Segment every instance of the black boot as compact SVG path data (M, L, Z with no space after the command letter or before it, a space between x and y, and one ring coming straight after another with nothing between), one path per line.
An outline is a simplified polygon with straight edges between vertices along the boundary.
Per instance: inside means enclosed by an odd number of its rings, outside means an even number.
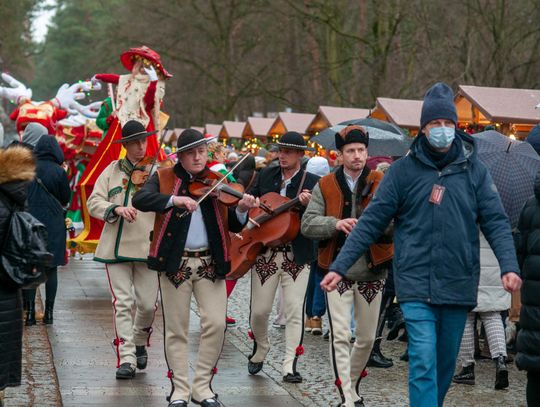
M461 371L456 375L453 378L453 382L461 384L474 385L475 381L474 364L473 364L466 366L462 367Z
M43 321L44 324L53 324L53 313L54 303L55 302L46 300Z
M496 367L495 389L499 390L500 389L504 389L509 386L508 377L508 371L506 363L506 359L501 353L498 357L493 359L495 363Z
M407 347L404 352L400 357L400 360L406 362L410 361L409 360L408 347Z
M367 367L389 368L393 366L393 362L391 358L387 358L381 353L380 346L381 340L379 337L375 342L369 359L367 363Z
M25 325L28 326L36 325L35 312L35 302L33 301L25 301L26 315L25 321Z
M144 345L140 345L142 346L136 346L136 351L135 356L136 354L136 360L137 368L141 370L145 369L147 365L148 355L146 348Z
M391 341L397 338L401 330L405 330L405 322L402 311L399 306L394 308L393 309L393 324L389 327L389 331L387 335L387 340Z

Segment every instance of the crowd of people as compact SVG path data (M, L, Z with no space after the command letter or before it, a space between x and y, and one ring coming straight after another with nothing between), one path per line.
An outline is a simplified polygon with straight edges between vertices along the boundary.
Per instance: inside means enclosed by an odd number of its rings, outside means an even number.
M228 325L236 324L234 315L227 315L227 300L233 293L240 266L250 275L249 327L254 349L246 362L246 374L255 375L262 371L270 346L268 327L286 328L282 362L283 382L302 383L303 335L309 333L329 340L329 363L335 381L337 406L354 407L369 405L358 389L367 367L388 368L394 364L382 354L381 339L387 325L389 339L400 338L408 343L403 359L409 361L409 398L411 406L442 406L451 383L474 385L478 336L482 336L494 365L494 389L507 389L509 356L504 325L512 294L521 291L522 306L515 360L519 368L528 371L527 399L529 406L540 405L540 341L539 284L540 176L535 186L535 194L525 205L517 229L513 231L489 170L476 157L474 137L458 130L452 90L440 82L427 90L422 109L420 131L405 157L373 164L369 157L370 133L362 126L350 125L335 134L336 162L312 154L302 134L289 132L254 156L232 150L191 128L179 135L174 163L151 172L147 181L138 182L133 175L146 154L148 138L157 132L134 118L123 123L119 140L126 152L125 157L111 162L101 173L87 202L89 214L105 223L93 260L103 263L111 292L116 355L116 380L130 379L147 366L154 314L161 305L164 319L164 355L171 387L167 399L169 407L184 407L191 402L207 407L222 406L212 387ZM43 125L29 124L20 142L0 151L0 249L8 236L10 217L14 210L27 210L47 227L53 262L47 270L44 316L35 318L35 291L4 283L0 285L0 344L6 356L0 362L0 389L21 384L21 340L23 319L29 330L39 320L52 325L58 266L66 264L64 212L70 193L59 145ZM193 379L188 378L190 298L195 297L201 317L200 345ZM245 257L238 248L238 236L246 233L267 238ZM279 298L276 321L269 321L276 294ZM237 197L233 204L226 204L222 194ZM269 230L277 220L280 231ZM322 331L324 317L330 330ZM243 189L226 187L238 183Z

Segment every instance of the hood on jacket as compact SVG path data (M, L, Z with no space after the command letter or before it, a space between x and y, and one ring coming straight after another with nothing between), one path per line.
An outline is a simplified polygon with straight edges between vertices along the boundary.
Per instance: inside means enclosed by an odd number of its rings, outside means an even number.
M15 146L5 149L0 149L0 184L17 181L31 181L35 175L35 164L34 159L30 150L21 146Z
M39 141L42 137L48 135L48 131L47 128L40 124L35 122L31 122L25 127L21 142L30 148L34 149Z
M64 155L55 137L51 136L46 136L40 138L34 149L34 153L37 160L52 161L60 165L64 162Z

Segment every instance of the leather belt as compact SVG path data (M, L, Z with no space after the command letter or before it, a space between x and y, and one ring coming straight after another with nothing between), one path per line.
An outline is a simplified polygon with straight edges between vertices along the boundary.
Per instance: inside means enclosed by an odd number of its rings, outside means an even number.
M211 255L211 253L209 249L205 249L207 250L203 250L191 251L187 250L183 252L183 257L193 258L206 257Z
M274 252L292 252L292 246L290 245L281 245L271 249Z

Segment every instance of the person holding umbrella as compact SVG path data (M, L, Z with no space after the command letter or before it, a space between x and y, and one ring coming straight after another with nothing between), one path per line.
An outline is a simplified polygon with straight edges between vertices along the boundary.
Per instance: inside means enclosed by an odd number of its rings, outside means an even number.
M409 339L409 398L411 406L442 406L452 379L468 310L476 306L479 277L479 226L494 251L500 266L503 286L508 291L519 290L521 282L509 221L489 172L476 156L474 138L456 129L457 116L451 88L443 83L437 83L428 90L423 102L419 135L412 144L410 153L392 165L383 179L373 199L352 231L321 284L326 291L333 292L351 267L382 234L390 222L394 219L394 275L397 297L404 315Z

